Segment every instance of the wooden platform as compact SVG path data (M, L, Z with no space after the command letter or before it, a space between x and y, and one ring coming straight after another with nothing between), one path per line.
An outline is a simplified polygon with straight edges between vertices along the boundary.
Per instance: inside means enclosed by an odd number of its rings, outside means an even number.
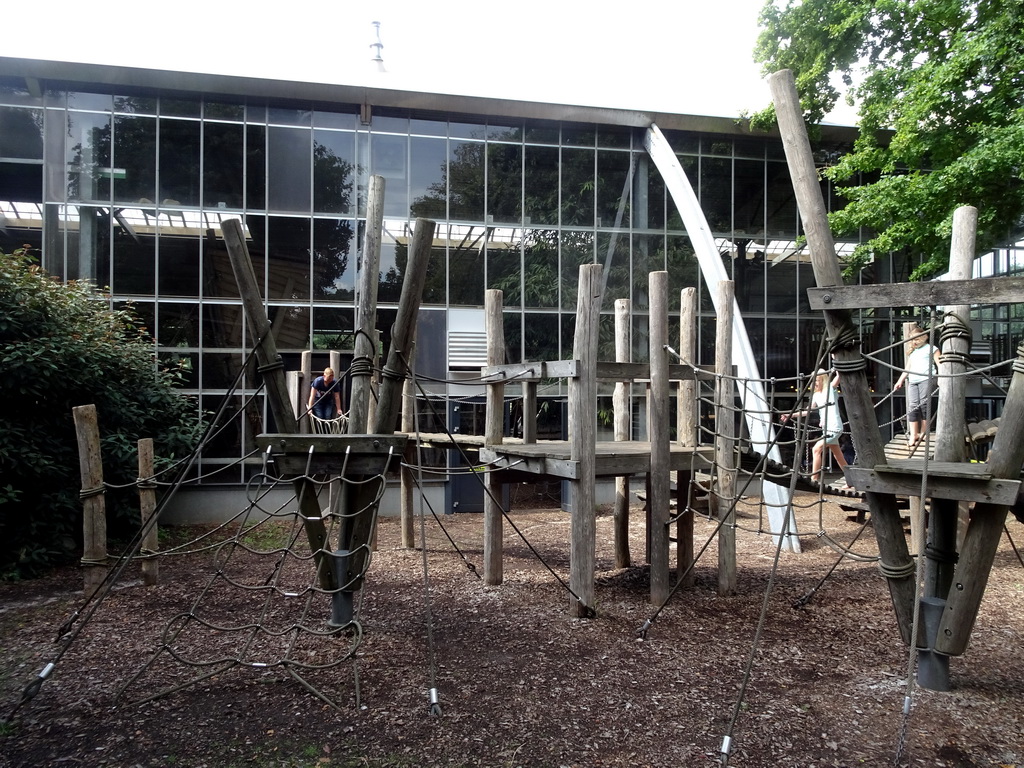
M569 441L539 441L535 443L508 443L480 448L480 460L497 468L512 469L533 474L572 480L582 479L576 462L571 459ZM651 471L651 443L638 441L601 441L596 443L596 458L594 476L615 476L645 474ZM715 455L713 446L684 447L677 444L670 444L670 471L688 471L692 469L695 455L709 461Z

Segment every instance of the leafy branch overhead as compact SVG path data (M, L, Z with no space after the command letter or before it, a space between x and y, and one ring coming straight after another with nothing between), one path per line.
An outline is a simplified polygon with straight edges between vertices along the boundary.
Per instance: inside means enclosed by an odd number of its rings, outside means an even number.
M755 54L766 74L786 68L793 71L807 121L817 124L842 98L859 105L859 136L853 149L823 171L849 203L830 217L837 236L863 234L864 240L854 255L854 266L865 264L874 253L903 252L920 260L913 277L919 280L943 271L947 264L953 210L965 204L979 208L978 247L981 251L1018 238L1024 218L1024 61L1024 5L1017 0L768 0L760 15L761 32ZM752 118L752 126L765 130L775 122L770 107Z

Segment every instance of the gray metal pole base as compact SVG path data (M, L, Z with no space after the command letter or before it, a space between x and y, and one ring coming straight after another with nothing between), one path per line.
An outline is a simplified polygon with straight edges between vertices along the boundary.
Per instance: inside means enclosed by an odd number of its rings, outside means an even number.
M919 650L917 672L918 683L922 688L943 692L951 690L949 674L949 656L932 651L945 605L945 600L934 597L922 597L920 604L924 635L924 641L927 647Z
M354 616L354 592L350 589L339 589L331 594L331 615L328 621L328 626L340 628L350 623ZM337 550L329 553L331 566L335 575L336 583L347 587L350 580L348 570L350 550Z

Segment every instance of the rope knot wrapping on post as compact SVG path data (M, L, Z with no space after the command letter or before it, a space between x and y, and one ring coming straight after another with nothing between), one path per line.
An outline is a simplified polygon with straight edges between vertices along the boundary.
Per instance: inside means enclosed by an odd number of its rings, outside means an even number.
M382 376L393 381L400 381L406 378L404 373L395 369L389 367L385 365L382 369Z
M156 490L159 486L154 477L143 478L142 476L136 479L136 487L141 490Z
M946 315L944 322L939 331L939 338L940 344L954 338L966 338L969 346L973 339L973 335L971 327L967 324L957 315L950 313Z
M916 567L913 560L909 560L900 566L894 566L887 563L880 559L878 565L880 572L888 579L898 579L910 577L915 573Z
M80 500L85 500L105 493L105 486L98 486L90 489L82 489L79 494Z
M365 356L361 356L353 359L349 367L349 375L354 376L368 377L372 375L372 358Z
M275 360L267 363L263 365L257 366L257 371L262 374L271 371L285 368L283 359L279 357Z

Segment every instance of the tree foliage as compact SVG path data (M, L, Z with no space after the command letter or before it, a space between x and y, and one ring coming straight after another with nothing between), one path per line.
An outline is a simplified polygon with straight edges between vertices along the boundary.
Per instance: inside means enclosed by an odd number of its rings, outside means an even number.
M175 389L176 374L156 371L152 340L129 310L112 311L92 285L84 282L61 283L47 275L22 248L11 254L0 253L0 402L4 407L0 440L0 576L31 576L79 551L81 532L80 474L72 407L95 403L99 422L106 483L132 486L123 492L106 493L108 529L112 535L127 534L139 525L136 488L138 438L153 437L158 462L164 465L191 452L202 428L195 404Z
M868 237L855 254L857 264L864 264L871 254L903 251L922 260L912 277L923 278L943 270L947 264L953 210L965 204L979 208L978 247L981 251L1018 236L1024 214L1024 69L1024 5L1017 0L768 0L759 18L762 29L755 55L768 73L788 67L794 74L807 120L819 123L841 96L859 104L860 133L853 149L824 171L850 202L830 218L837 235L866 231ZM775 119L770 109L755 116L752 123L763 128Z

